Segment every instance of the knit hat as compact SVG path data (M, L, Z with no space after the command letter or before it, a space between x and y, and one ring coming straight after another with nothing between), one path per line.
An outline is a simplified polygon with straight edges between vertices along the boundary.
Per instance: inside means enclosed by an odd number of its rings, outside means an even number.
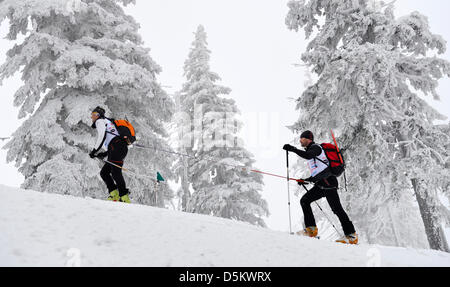
M313 141L314 141L314 136L312 132L310 131L306 131L302 133L300 138L304 138L309 139Z
M105 115L106 111L102 108L98 106L99 107L97 107L91 112L94 113L98 113L102 118L106 116Z

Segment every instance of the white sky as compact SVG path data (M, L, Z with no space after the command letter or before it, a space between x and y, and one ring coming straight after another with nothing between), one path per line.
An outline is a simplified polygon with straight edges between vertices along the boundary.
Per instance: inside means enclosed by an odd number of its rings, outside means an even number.
M164 69L159 78L163 85L172 87L168 91L173 92L179 89L184 80L182 68L193 39L193 33L199 24L204 25L208 35L209 48L212 52L211 68L221 76L223 85L230 87L233 91L230 96L236 100L246 122L245 137L248 149L255 154L257 168L282 175L286 173L284 152L280 148L286 143L293 142L294 136L284 127L292 124L298 117L293 99L298 97L303 89L304 70L293 65L300 62L300 55L305 49L306 43L303 33L290 32L283 23L287 12L286 0L154 0L150 1L138 0L136 6L131 6L126 9L141 25L141 33L145 42L145 46L151 48L151 56ZM445 39L450 40L448 11L450 7L449 0L397 0L396 4L398 16L417 10L429 17L432 32L443 35ZM280 230L288 230L287 186L285 180L265 176L264 198L268 201L272 216L267 221L270 228ZM20 125L22 121L17 120L18 109L12 106L14 92L21 85L20 76L5 81L0 88L0 122L4 124L0 133L0 137L10 136ZM12 164L6 165L6 151L0 150L0 184L19 186L23 179ZM443 101L431 104L441 112L450 118L450 79L443 79L439 91ZM300 219L299 198L292 194L298 188L292 185L291 192L293 225L301 226ZM4 62L6 52L12 44L3 39L8 28L3 24L0 29L0 63ZM449 51L443 57L450 61Z

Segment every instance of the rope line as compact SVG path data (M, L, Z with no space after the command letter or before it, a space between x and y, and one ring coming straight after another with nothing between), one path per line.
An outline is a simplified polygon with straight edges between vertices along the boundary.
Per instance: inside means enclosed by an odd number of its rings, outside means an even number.
M266 172L253 169L249 169L251 168L249 166L245 166L233 165L225 163L219 163L222 165L235 168L239 168L243 170L244 171L249 171L255 173L257 173L274 177L285 179L288 177ZM192 155L166 150L154 147L155 146L149 147L138 144L134 144L133 146L137 148L146 149L151 149L159 151L165 153L172 154L180 156L187 157L198 160L200 160L200 158ZM217 159L210 156L206 156L205 160L208 161L218 163L223 160L221 160ZM290 181L302 182L302 180L300 179L289 178ZM248 159L246 158L238 158L241 159Z

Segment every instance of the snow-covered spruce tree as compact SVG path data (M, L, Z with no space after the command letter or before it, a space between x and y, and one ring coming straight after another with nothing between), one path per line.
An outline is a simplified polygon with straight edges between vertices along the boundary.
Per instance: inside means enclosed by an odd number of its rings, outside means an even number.
M29 117L14 134L12 139L6 146L9 162L15 161L19 170L25 177L23 188L55 193L104 198L106 194L105 186L98 175L100 163L86 156L95 142L96 132L91 127L90 112L97 106L105 106L108 116L116 118L128 118L135 126L140 144L168 148L165 139L167 135L163 123L170 121L174 107L173 103L157 82L156 77L161 69L150 57L138 33L139 26L131 16L126 15L121 5L128 5L133 0L73 0L69 1L55 0L25 0L21 1L3 0L0 4L0 22L9 19L9 40L16 41L19 34L23 34L26 38L8 51L6 62L0 67L0 81L18 72L22 74L23 86L14 94L15 106L21 107L19 118ZM152 178L156 178L156 169L170 179L172 175L171 170L172 158L155 151L130 149L125 165L145 177L137 177L125 174L133 198L138 202L147 204L148 194L154 190ZM156 204L163 207L164 199L172 198L172 192L164 186L159 189L160 201Z
M435 56L430 58L426 53L435 50L442 54L446 48L446 41L430 32L426 18L416 12L395 20L392 5L377 1L360 0L356 1L311 0L307 1L290 1L286 25L292 30L304 29L307 39L315 34L302 58L319 77L318 81L307 89L298 100L298 109L302 112L299 121L293 126L294 130L313 129L320 139L325 139L332 127L339 136L338 140L346 150L350 193L344 193L344 200L356 225L367 241L377 243L395 243L395 232L415 224L392 224L390 208L411 208L411 194L415 194L423 223L414 230L404 230L412 234L425 228L430 248L445 250L445 238L441 237L439 214L434 207L436 203L435 191L437 187L429 176L438 174L445 166L439 158L442 151L436 144L444 136L433 124L434 120L444 118L417 95L419 91L437 98L436 89L439 79L450 73L450 66L448 62ZM409 212L410 217L401 219L410 223L418 222L413 213ZM415 183L427 180L427 188ZM406 242L403 244L416 244L419 242Z
M180 186L177 192L178 202L178 210L185 212L187 211L187 205L191 197L191 184L189 174L189 157L194 158L194 152L192 148L192 142L191 138L193 134L191 117L192 113L187 108L180 93L175 93L176 112L174 116L175 131L173 134L177 152L181 154L176 160L174 166L176 175L180 183Z
M446 174L440 179L442 179L441 184L441 188L444 195L447 199L450 204L450 173L446 171L450 170L450 141L448 141L448 142L444 144L445 150L446 148L445 159L445 163L446 169L442 171ZM446 214L445 219L446 217L446 227L449 228L450 226L450 211L446 206L442 207L441 205L441 210L443 214ZM448 125L441 125L440 127L441 131L447 134L448 135L450 135L450 121Z
M220 80L218 75L209 69L210 53L207 47L207 35L203 26L199 26L187 60L184 69L187 80L179 94L180 111L183 115L179 130L184 132L179 136L181 140L180 151L188 154L192 157L180 161L180 174L185 170L183 165L188 164L183 184L186 189L192 184L193 193L185 196L183 205L188 212L206 214L248 222L260 226L265 226L262 216L268 216L268 209L266 201L262 199L260 194L263 184L261 175L248 172L254 163L253 156L243 146L242 140L237 135L243 124L236 118L239 112L234 101L220 95L230 94L230 90L215 83ZM189 190L183 190L183 194L189 193Z

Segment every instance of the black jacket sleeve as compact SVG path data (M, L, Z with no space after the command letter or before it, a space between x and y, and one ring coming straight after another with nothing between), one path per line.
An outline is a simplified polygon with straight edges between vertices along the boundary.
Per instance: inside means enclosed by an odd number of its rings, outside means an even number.
M297 154L299 156L307 160L309 160L318 157L322 152L321 148L317 145L313 144L307 151L298 150L300 149L295 149L293 152Z

